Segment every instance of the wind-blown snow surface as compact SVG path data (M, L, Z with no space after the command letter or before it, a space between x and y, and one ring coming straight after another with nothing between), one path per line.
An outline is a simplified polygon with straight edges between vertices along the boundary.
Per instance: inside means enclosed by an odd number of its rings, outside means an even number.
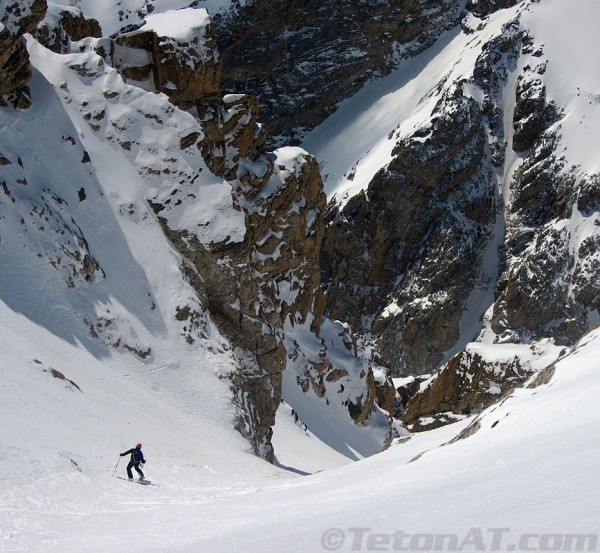
M198 441L192 438L198 431L187 416L143 393L150 375L127 373L118 365L112 368L41 330L2 307L13 329L2 343L2 410L6 423L2 431L2 477L0 550L59 552L103 551L107 553L131 551L287 553L324 550L322 539L332 548L343 534L346 541L336 551L369 550L368 543L378 543L381 551L393 551L392 533L404 531L402 547L409 549L411 535L453 534L470 545L463 550L477 550L477 535L483 535L485 549L491 550L492 529L502 529L502 551L508 551L528 534L526 545L536 547L541 539L566 540L565 534L590 534L581 550L595 550L598 530L600 477L597 468L600 446L597 434L600 412L597 394L600 384L600 331L591 332L576 351L557 362L554 379L539 388L520 390L478 417L479 431L464 439L449 443L472 419L411 438L408 442L395 444L386 452L355 464L306 477L278 470L236 450L233 437ZM146 441L147 473L157 486L132 485L111 476L119 449L130 447L133 437ZM80 381L82 393L41 371L52 363L61 367L69 378ZM43 362L39 365L23 354L25 348ZM97 368L93 378L81 366ZM22 424L25 412L29 412L27 425Z
M565 108L565 116L561 122L562 147L569 162L579 166L584 171L591 173L600 171L600 157L596 146L599 142L600 100L600 75L596 69L600 55L600 38L597 31L597 27L600 20L600 12L597 2L586 0L567 5L559 0L546 0L538 6L534 6L525 14L524 21L532 30L536 40L543 44L545 52L549 60L544 81L547 87L548 99Z

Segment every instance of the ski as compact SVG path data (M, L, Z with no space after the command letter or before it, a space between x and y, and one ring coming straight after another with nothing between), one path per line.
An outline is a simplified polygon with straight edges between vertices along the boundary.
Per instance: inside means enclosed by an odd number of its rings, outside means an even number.
M127 478L121 476L117 476L117 478L130 482L142 485L146 485L157 486L157 484L153 484L151 481L146 479L142 480L137 479L131 480Z

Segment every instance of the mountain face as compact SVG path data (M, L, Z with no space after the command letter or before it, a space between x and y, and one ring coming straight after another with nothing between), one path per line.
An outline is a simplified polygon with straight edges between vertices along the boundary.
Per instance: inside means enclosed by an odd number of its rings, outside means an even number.
M269 133L274 141L297 141L334 111L338 101L357 92L369 79L387 74L400 59L414 55L432 45L442 32L457 25L461 16L460 3L447 1L386 1L364 2L342 1L277 2L259 1L247 2L218 18L219 40L224 58L224 85L227 89L248 91L261 99L262 112L268 124Z
M459 25L467 10L481 16L515 4L516 0L480 2L469 1L467 7L453 1L381 1L355 2L354 1L288 2L246 1L218 14L215 20L219 30L219 42L224 58L224 86L227 90L248 92L260 98L262 110L272 142L297 143L313 128L334 112L338 103L356 93L369 80L389 74L401 60L410 58L432 46L442 33Z
M17 282L33 285L23 268L38 260L46 277L61 282L54 309L69 305L75 321L69 332L88 349L131 356L144 363L156 363L160 349L146 323L170 330L169 344L199 353L208 350L227 367L215 377L227 380L237 428L260 456L273 461L272 430L282 399L322 441L335 439L350 458L376 453L409 425L413 431L443 424L495 402L555 360L598 323L598 168L591 144L597 103L596 82L567 63L580 51L574 36L587 26L592 0L585 0L571 16L574 29L557 39L551 29L567 10L558 1L378 2L169 1L169 10L154 2L47 2L22 0L2 3L0 35L2 138L0 153L3 265L17 267L13 281L2 288L2 299L18 312L33 313L29 298L15 294ZM137 282L124 246L121 264L112 259L106 246L131 240L142 230L164 242L161 257L145 256L148 271L159 273L165 258L178 260L169 276L139 285L132 298L124 298L118 276ZM396 391L390 377L427 374L441 372L425 384ZM31 120L41 112L51 129L37 137ZM497 344L496 357L482 354L472 342ZM116 316L108 298L115 296L125 305ZM585 50L592 59L598 45L590 38ZM30 144L43 138L44 156ZM114 184L117 169L124 191ZM58 315L43 320L50 329Z
M471 2L462 8L456 3L436 3L436 7L408 2L320 5L287 3L269 10L259 2L249 2L234 15L221 17L227 87L249 85L262 100L273 123L274 140L306 138L303 146L319 158L330 201L320 259L328 316L346 322L361 335L374 338L384 366L397 376L439 370L454 354L461 354L444 369L456 379L462 371L474 376L482 365L463 349L472 339L504 344L539 344L550 338L556 345L570 347L598 322L596 231L598 175L596 162L580 163L578 149L588 150L577 139L587 118L594 117L593 85L575 85L586 77L573 71L571 88L563 91L564 59L576 59L583 54L566 39L556 40L549 30L563 12L556 2ZM461 403L462 385L447 381L444 387L456 413L467 410ZM596 9L588 3L574 19L574 27L584 26L585 13ZM448 411L449 406L433 402L429 411ZM385 103L386 94L406 98ZM597 52L596 42L583 48ZM331 119L306 134L329 115ZM415 412L403 418L413 422Z
M51 274L57 271L64 284L56 301L73 306L77 339L93 349L115 350L151 364L160 356L151 337L143 338L129 314L113 315L108 298L123 296L106 248L124 239L89 214L107 199L121 226L130 223L158 230L180 261L172 282L142 283L136 293L151 310L142 317L159 318L163 327L177 329L172 345L203 352L207 347L229 367L218 375L229 380L236 427L249 441L255 453L273 462L272 429L282 398L299 393L313 398L295 410L332 412L331 419L319 425L325 435L339 422L345 425L344 442L351 445L348 455L368 455L379 451L392 436L392 418L377 405L377 396L391 404L396 396L389 382L378 373L366 347L354 343L346 327L323 317L324 296L320 283L320 257L326 201L316 160L299 148L283 148L269 152L264 144L266 133L257 120L259 109L257 100L247 95L221 93L221 62L211 20L206 10L192 8L146 15L143 25L110 38L101 35L98 24L77 9L50 4L34 11L36 5L23 1L18 10L6 7L6 14L24 18L3 30L23 63L6 67L12 87L4 96L6 122L2 139L3 233L5 265L26 266L19 258L20 247L37 257ZM45 135L44 156L23 146L29 139L11 131L14 119L27 121L44 108L44 97L55 97L53 122L41 122L64 133ZM14 289L27 279L21 276L6 284L2 296L17 311L29 312ZM181 300L167 307L155 299L171 287L187 289ZM114 189L114 178L127 181L128 194ZM9 232L23 214L24 234ZM290 376L286 394L282 376L285 369ZM64 167L54 165L54 159L64 160ZM28 102L12 102L13 98L26 98ZM61 182L60 171L65 171L66 183ZM26 86L36 86L31 96Z
M571 162L562 144L571 130L563 131L563 121L569 108L549 99L545 79L552 59L545 56L544 47L528 26L527 3L522 4L490 35L472 55L473 63L459 73L448 72L428 100L432 107L423 123L389 134L390 161L373 175L365 190L341 203L332 201L322 258L326 286L332 291L326 310L337 318L349 318L354 327L378 335L380 348L392 369L400 373L428 372L479 334L498 343L525 343L550 337L558 344L570 346L597 323L597 302L592 283L598 276L593 244L598 233L581 230L596 217L597 174ZM489 31L494 19L475 23ZM348 257L360 260L348 267ZM583 227L572 228L579 219Z

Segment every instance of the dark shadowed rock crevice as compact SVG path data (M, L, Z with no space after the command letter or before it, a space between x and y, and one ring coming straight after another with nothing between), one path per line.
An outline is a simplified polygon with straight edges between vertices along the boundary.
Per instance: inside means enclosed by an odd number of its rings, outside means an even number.
M459 3L451 1L385 1L363 2L344 1L272 2L257 0L237 7L218 19L219 42L224 59L224 91L249 93L259 97L272 142L278 143L298 143L306 132L315 127L334 111L338 102L356 92L371 78L387 74L399 59L417 54L433 44L444 31L458 25L462 15Z

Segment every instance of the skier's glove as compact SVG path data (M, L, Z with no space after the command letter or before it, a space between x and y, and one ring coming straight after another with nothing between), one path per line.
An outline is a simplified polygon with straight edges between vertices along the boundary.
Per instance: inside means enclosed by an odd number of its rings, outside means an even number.
M121 457L125 456L125 453L121 453L120 455Z

